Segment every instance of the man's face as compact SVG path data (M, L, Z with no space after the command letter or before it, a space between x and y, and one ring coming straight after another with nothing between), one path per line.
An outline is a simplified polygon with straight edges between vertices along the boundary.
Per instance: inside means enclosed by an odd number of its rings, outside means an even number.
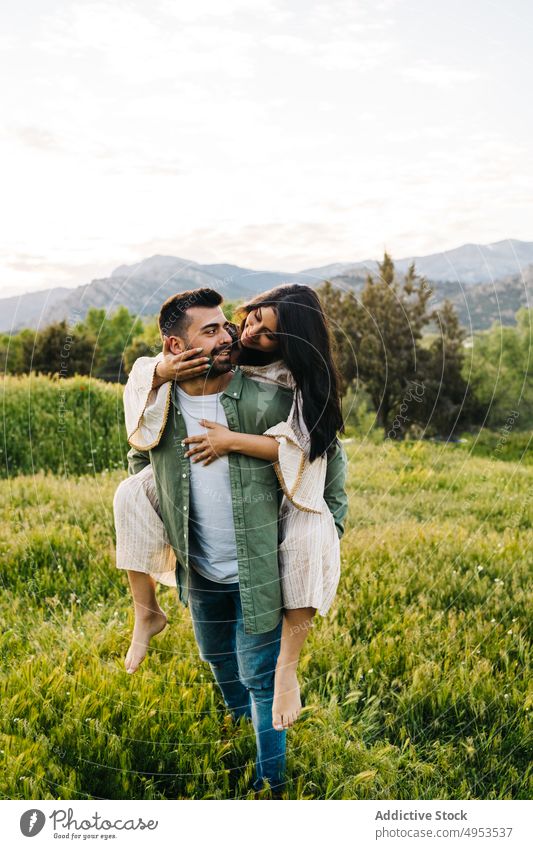
M231 370L230 351L233 340L227 328L229 324L221 308L217 307L192 307L187 312L189 323L183 337L170 337L170 347L174 354L187 349L201 347L203 352L199 356L210 356L212 360L211 368L205 376L214 376L225 373Z

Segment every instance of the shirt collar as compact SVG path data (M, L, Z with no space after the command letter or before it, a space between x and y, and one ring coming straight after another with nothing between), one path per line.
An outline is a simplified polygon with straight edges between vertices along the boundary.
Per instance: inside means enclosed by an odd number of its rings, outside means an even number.
M243 380L243 374L238 366L234 372L233 376L231 380L223 391L222 394L230 397L234 399L240 399L242 390Z

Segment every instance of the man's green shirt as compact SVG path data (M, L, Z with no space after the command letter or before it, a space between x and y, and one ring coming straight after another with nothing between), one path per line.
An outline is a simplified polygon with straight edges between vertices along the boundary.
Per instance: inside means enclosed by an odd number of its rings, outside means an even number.
M278 518L282 494L272 463L232 452L228 458L238 562L239 587L246 633L255 634L267 632L276 627L282 615L282 605L278 561ZM150 462L153 468L161 515L171 544L176 556L176 579L180 600L187 605L188 598L190 483L190 460L183 455L187 449L182 443L187 434L176 391L171 385L169 412L159 444L147 453L133 448L128 452L129 472L134 475ZM292 403L292 392L284 387L253 380L237 369L221 397L229 428L239 432L259 434L288 417ZM338 444L328 463L324 497L334 517L339 536L343 534L347 503L345 490L346 458L343 449Z

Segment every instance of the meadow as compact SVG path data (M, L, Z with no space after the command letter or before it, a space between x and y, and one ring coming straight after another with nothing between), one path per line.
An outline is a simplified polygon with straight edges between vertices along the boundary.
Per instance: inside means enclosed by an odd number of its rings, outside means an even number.
M533 467L490 452L476 457L466 447L414 441L396 444L365 440L353 433L345 445L350 457L348 528L342 546L342 575L338 598L330 614L317 623L305 647L301 667L305 710L288 738L288 799L531 799L532 784L531 593ZM170 621L137 674L128 677L122 665L133 620L125 576L114 568L113 491L124 475L120 450L100 472L19 474L0 481L1 613L1 796L16 799L71 799L92 798L207 799L246 798L253 769L254 738L247 722L234 725L228 719L207 665L199 661L188 614L169 587L159 592Z

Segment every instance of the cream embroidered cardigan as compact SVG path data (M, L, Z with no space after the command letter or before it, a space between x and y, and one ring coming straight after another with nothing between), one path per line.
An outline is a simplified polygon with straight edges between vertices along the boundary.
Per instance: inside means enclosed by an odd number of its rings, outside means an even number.
M324 508L324 486L328 460L322 456L309 463L309 435L302 418L297 412L297 395L287 420L265 431L265 435L273 436L279 442L279 454L275 469L282 489L287 499L298 509L308 512L321 513ZM136 360L130 373L123 396L128 442L137 450L150 450L158 445L168 418L171 394L171 382L167 382L156 389L152 389L152 385L156 364L163 359L163 352L154 357L141 357ZM272 382L294 389L294 382L292 376L282 361L277 361L267 366L257 367L244 366L240 370L254 380Z

